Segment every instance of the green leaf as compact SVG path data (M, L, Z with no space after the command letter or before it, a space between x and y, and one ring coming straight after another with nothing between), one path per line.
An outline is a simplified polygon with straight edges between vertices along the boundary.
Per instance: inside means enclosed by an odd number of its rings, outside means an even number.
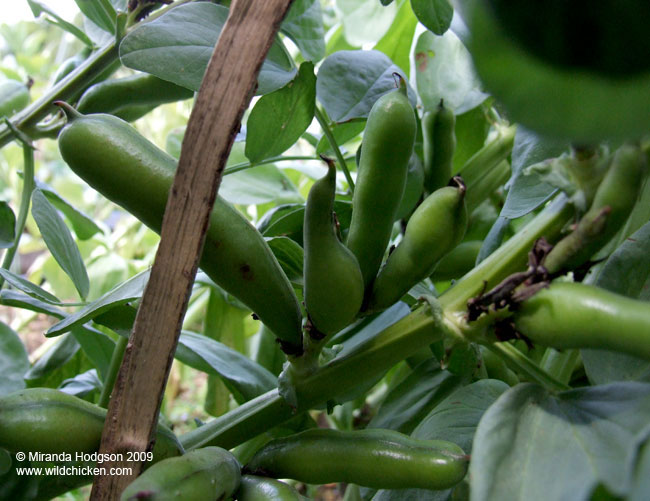
M48 248L59 265L71 279L82 299L87 296L89 289L89 281L83 260L68 228L63 221L56 210L37 187L32 194L32 214Z
M435 407L458 388L462 382L460 378L440 368L440 363L432 357L432 358L419 364L404 380L391 389L368 425L368 428L384 428L410 434L422 419Z
M415 49L416 81L418 91L425 111L435 111L441 100L458 115L470 110L482 103L489 96L482 92L479 80L475 74L469 53L453 31L447 31L443 36L437 36L428 31L422 33L417 40Z
M453 15L453 8L448 0L410 0L413 11L421 23L428 29L437 35L442 35L447 31L450 26Z
M553 158L568 150L569 144L565 141L546 138L522 127L517 127L512 154L512 169L513 175L510 188L507 195L505 203L500 215L510 219L516 219L534 210L547 200L556 192L556 188L542 181L539 174L534 170L528 174L524 172L525 168L548 159Z
M603 386L583 388L552 394L537 385L521 384L506 391L486 412L480 422L474 440L470 470L472 499L478 501L490 499L524 500L533 499L569 499L578 501L589 499L592 490L602 483L613 495L625 496L631 471L626 459L635 445L637 435L646 428L650 414L650 385L639 383L615 383Z
M63 198L52 188L46 184L36 180L36 188L40 189L50 203L63 214L70 223L77 237L82 240L87 240L97 233L102 233L101 229L94 221L94 220L76 208Z
M406 74L383 53L375 50L369 51L339 51L326 58L319 69L316 88L318 99L331 119L336 122L344 122L357 118L366 118L375 101L385 93L395 90L396 85L393 73L398 73L407 81ZM416 97L409 86L409 98L414 105Z
M279 203L302 201L303 199L293 184L285 174L273 164L266 164L232 174L224 177L218 192L223 198L232 203L245 205L266 203L270 202Z
M241 404L272 389L277 387L277 378L265 369L238 352L219 342L199 334L184 330L180 337L175 357L180 361L189 366L212 375L217 375L222 379L237 401Z
M49 16L55 21L52 23L58 26L65 31L71 34L77 38L87 46L92 48L93 42L84 32L74 25L64 20L46 5L39 1L35 0L27 0L29 6L34 16L35 17L39 17L43 12Z
M607 260L595 281L595 285L629 297L650 300L650 221L622 243L618 248ZM603 384L608 382L633 380L642 381L650 381L650 362L640 358L602 350L581 350L581 354L587 375L593 384Z
M104 379L106 377L115 345L114 341L101 331L87 326L82 326L72 329L71 333L77 341L85 354L99 372Z
M32 297L49 304L60 306L64 304L55 296L40 287L17 275L0 267L0 275L8 283Z
M149 73L192 90L198 91L215 44L228 15L228 8L205 2L184 4L170 10L155 20L138 26L125 37L120 45L120 56L122 63L128 67ZM257 94L266 94L282 87L292 80L296 73L293 62L280 41L276 39L270 50L258 77Z
M266 240L270 248L276 258L287 276L292 283L301 286L303 283L303 265L304 253L302 247L292 239L285 237L276 237Z
M628 498L631 501L641 501L650 499L650 427L644 433L640 435L635 448L636 453L633 457L633 461L634 477L631 482L632 486Z
M23 377L30 367L28 355L22 342L17 333L4 323L0 322L0 370L2 374L2 378L0 378L0 396L2 396L24 388L25 385Z
M336 5L342 14L342 21L345 39L353 46L359 47L367 43L374 43L380 39L389 29L397 11L396 5L394 4L383 7L375 0L337 0Z
M247 125L246 156L253 163L281 154L293 145L306 130L313 120L315 104L315 87L316 81L313 64L308 61L301 65L297 76L283 88L261 97L254 106L248 118Z
M69 378L63 381L59 387L60 391L79 397L82 397L88 394L101 389L102 387L102 383L98 376L96 369L92 369L72 377L74 378Z
M34 380L42 378L61 367L71 360L80 349L80 345L72 334L67 334L55 343L42 357L38 359L24 376L25 380Z
M51 327L45 334L49 337L60 335L70 330L74 327L82 325L99 315L117 306L123 305L136 299L140 298L142 294L149 277L149 270L142 272L116 287L97 300L86 305L60 322Z
M283 21L281 27L281 31L287 35L297 46L300 50L305 59L315 62L321 60L325 55L325 43L324 38L325 32L323 24L323 16L319 0L295 0L292 4L290 9Z
M486 100L483 104L461 114L456 116L455 134L457 141L457 146L453 156L454 173L459 171L466 161L480 149L485 143L490 128L490 124L486 118L485 107Z
M382 52L388 56L394 63L404 71L407 77L410 75L410 51L415 30L417 24L417 20L408 2L405 1L400 8L390 28L374 47L374 49Z
M81 11L86 17L103 30L109 33L113 34L115 30L116 13L111 4L105 0L75 0L76 3ZM107 13L107 9L111 9Z
M9 205L4 201L0 201L0 248L9 248L13 246L15 235L15 224L16 220L13 212Z
M5 289L0 292L0 304L7 306L25 309L39 313L43 313L56 318L62 318L66 316L64 312L49 302L41 301L40 299L12 290Z

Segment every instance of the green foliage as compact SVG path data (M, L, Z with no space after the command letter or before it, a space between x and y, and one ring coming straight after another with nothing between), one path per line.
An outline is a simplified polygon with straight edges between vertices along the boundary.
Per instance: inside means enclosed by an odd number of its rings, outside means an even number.
M170 423L187 451L210 446L233 448L240 462L291 448L293 475L310 486L247 475L255 493L271 488L291 499L317 498L318 482L357 482L348 486L344 499L444 501L452 499L646 499L650 497L649 393L650 147L646 2L548 2L544 9L494 0L294 0L258 76L258 85L226 163L217 206L240 221L208 236L208 254L229 245L228 233L252 235L283 282L283 297L262 285L228 292L209 279L252 247L203 262L190 297L159 418ZM48 438L73 450L74 422L65 437L35 422L35 408L47 408L52 394L92 413L92 449L96 447L108 397L154 260L159 237L142 223L159 226L165 198L157 198L156 223L129 202L148 206L161 178L167 194L193 102L232 2L184 1L128 13L126 0L77 0L77 15L61 15L55 3L26 0L36 20L0 27L0 137L0 416L8 394L36 394L31 411L13 422L22 432L3 431L13 450L0 450L0 499L47 499L72 491L65 499L86 499L88 491L73 491L92 479L81 476L18 476L16 467L51 465L17 458L14 442L45 451ZM127 131L114 155L99 155L119 134L79 142L74 148L86 172L99 179L95 191L73 173L56 146L66 119L48 104L58 99L83 109L88 89L102 90L100 111L133 120L133 127L104 116ZM385 233L364 291L351 291L354 272L336 276L333 255L351 255L346 245L351 226L372 236ZM386 437L399 441L446 441L454 453L430 456L419 450L409 461L378 471L372 455ZM458 174L465 180L467 215L421 217L425 198ZM286 356L272 331L243 302L253 292L278 327L297 335L302 320L305 354ZM119 181L115 158L138 151L137 141L158 152L149 178L138 175L136 156L118 165L131 176ZM403 125L389 105L379 141L371 110L392 100L398 78L404 78ZM552 245L564 240L581 262L549 268L542 236ZM306 209L307 198L323 173L321 155L334 159L326 198ZM580 236L622 205L625 209L590 248ZM458 466L448 483L424 476L431 457ZM367 441L355 445L306 440L320 435L316 422L329 435L366 433ZM610 159L635 151L635 174L611 177ZM435 238L419 242L406 261L414 279L391 265L412 246L414 228ZM384 171L370 183L375 193L361 209L370 156ZM241 466L227 452L229 491L237 488ZM378 222L379 196L394 192L389 218ZM431 119L442 105L447 113L444 133L436 139ZM442 155L440 177L431 181L436 145ZM373 288L390 298L373 313ZM100 193L107 178L113 180L112 203ZM129 82L157 82L134 92ZM292 315L280 313L290 297ZM309 335L309 309L316 326Z

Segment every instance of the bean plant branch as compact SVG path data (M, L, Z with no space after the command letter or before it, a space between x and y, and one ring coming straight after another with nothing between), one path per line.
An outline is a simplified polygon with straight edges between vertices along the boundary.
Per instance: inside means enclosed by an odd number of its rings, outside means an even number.
M353 194L355 186L345 160L333 134L326 118L317 105L315 108L315 116L329 142L341 167L341 169L345 176L351 191Z
M104 379L102 390L99 399L98 404L100 407L107 408L111 395L123 358L128 342L127 338L120 336L117 340L113 351L107 373Z
M23 148L23 184L20 204L18 214L15 225L15 233L14 240L11 247L7 249L2 262L2 268L9 270L13 262L16 253L24 230L30 207L31 195L35 187L34 172L34 146L23 138L21 140ZM4 284L4 279L0 276L0 289ZM17 137L22 137L19 133Z

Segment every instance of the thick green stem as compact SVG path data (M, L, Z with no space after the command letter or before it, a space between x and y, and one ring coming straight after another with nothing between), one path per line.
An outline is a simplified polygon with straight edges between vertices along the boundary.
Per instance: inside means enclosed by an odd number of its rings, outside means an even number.
M330 128L325 117L317 106L315 109L315 116L335 153L335 154L348 183L351 192L354 192L354 188L355 186L345 160Z
M553 377L509 343L496 343L491 345L485 345L488 349L503 359L510 368L525 375L532 380L552 391L562 391L570 389L568 385L558 380Z
M281 391L285 396L281 396L278 390L273 390L180 437L181 442L187 450L213 445L231 448L291 418L297 413L332 402L344 401L360 387L367 383L372 384L391 367L408 356L422 346L430 344L449 334L449 327L438 309L425 306L387 328L375 337L345 353L341 353L337 358L314 373L296 381L285 380L281 385Z
M510 164L505 160L503 160L492 167L484 176L479 179L472 185L468 185L465 200L468 212L470 214L485 200L509 179L511 173Z
M290 419L294 415L294 411L280 395L276 388L238 407L230 412L203 425L198 428L179 437L181 443L186 450L191 450L208 446L218 446L228 449L240 444L264 431Z
M190 449L211 445L232 447L289 419L293 414L330 403L345 401L367 386L373 384L391 367L424 347L445 337L463 335L451 321L452 313L465 309L467 300L481 292L485 280L493 285L525 265L527 255L536 239L542 236L552 240L558 237L561 229L573 214L573 208L562 195L534 219L527 226L440 297L440 303L446 314L429 305L424 305L364 343L340 354L336 359L300 380L292 380L291 372L284 374L281 389L284 399L276 389L265 394L181 437L183 445ZM525 356L510 356L519 362L518 369L555 389L565 389L566 385L557 382L538 367L530 367Z
M482 178L490 173L492 169L509 156L513 148L516 126L502 127L499 130L497 137L487 144L466 161L458 172L463 178L467 185L471 187Z
M112 355L107 374L105 378L104 382L98 403L98 407L107 408L109 403L111 394L117 377L128 342L128 338L120 336L117 340Z
M15 226L15 234L13 244L6 252L2 263L2 268L9 270L12 264L20 242L21 237L23 233L30 206L31 196L35 187L34 174L34 149L29 143L23 143L23 157L24 161L23 174L23 185L19 210ZM0 289L4 284L4 279L0 276Z
M527 261L527 257L535 241L542 236L552 243L558 239L562 229L573 215L574 210L572 206L564 195L560 195L522 229L477 266L463 277L451 288L446 291L440 298L443 308L447 311L461 311L465 310L468 299L477 296L483 291L489 290L507 276L524 268Z
M31 130L35 129L37 123L55 110L53 102L69 100L88 85L104 70L118 59L118 49L116 41L113 40L95 53L86 61L56 84L38 100L21 112L12 117L12 124L19 130L29 134ZM13 139L13 131L6 125L0 125L0 149Z

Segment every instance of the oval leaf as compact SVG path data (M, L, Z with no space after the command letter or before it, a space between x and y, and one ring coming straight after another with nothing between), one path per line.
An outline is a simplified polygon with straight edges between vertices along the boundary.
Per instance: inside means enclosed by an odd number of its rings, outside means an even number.
M120 57L124 65L134 69L144 71L192 90L198 91L207 65L221 30L228 16L228 8L206 2L182 4L167 12L158 18L136 28L126 36L120 45ZM280 41L276 39L258 76L258 94L264 94L281 88L295 76L296 71L290 58Z
M315 101L315 89L316 79L312 62L306 62L301 65L297 77L281 89L261 97L254 106L247 121L247 137L245 151L247 158L254 163L281 154L293 145L300 137L311 123L314 117Z
M32 194L32 214L44 240L53 257L73 282L82 299L87 296L89 289L89 281L86 269L78 248L67 227L52 204L46 198L41 190L35 189Z

